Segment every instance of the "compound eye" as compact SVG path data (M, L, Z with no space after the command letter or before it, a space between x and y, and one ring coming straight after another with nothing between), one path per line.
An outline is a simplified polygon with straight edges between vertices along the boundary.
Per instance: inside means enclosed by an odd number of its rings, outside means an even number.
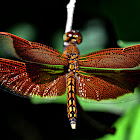
M79 44L82 42L82 36L79 32L75 32L75 35L74 35L78 45Z
M63 41L68 42L70 41L73 36L73 32L71 31L66 33L63 35Z

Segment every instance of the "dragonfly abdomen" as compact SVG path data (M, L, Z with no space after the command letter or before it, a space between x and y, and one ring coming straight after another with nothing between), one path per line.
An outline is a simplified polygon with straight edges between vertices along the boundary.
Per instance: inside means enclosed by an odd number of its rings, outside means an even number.
M67 58L69 62L69 67L68 71L69 73L67 75L67 112L70 123L72 129L76 129L76 125L77 113L76 101L75 92L76 91L75 88L76 81L75 80L75 76L76 72L78 69L78 63L79 51L77 47L76 48L75 44L70 43L69 47L68 45L65 51L64 50L64 54L68 55L67 56Z
M67 112L70 123L72 129L76 129L76 125L77 111L76 103L75 90L75 75L72 71L68 73L67 76Z

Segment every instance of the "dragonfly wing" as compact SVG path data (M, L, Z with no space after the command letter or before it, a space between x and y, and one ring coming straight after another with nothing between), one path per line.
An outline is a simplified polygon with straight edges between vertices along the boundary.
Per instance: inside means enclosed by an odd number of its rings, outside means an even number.
M91 53L87 55L80 56L79 59L79 66L88 67L105 68L130 68L138 66L140 63L140 45L136 45L132 46L124 48L111 48L95 52Z
M24 60L33 62L45 64L58 65L62 65L67 66L68 64L68 62L64 55L54 49L50 47L39 43L33 42L28 41L15 35L9 33L1 32L0 33L0 39L2 43L0 44L2 48L4 48L10 52L16 57Z
M79 71L79 73L76 78L76 90L77 96L81 97L85 99L92 99L98 101L103 100L114 99L127 93L133 93L134 91L134 89L138 84L140 80L140 71L138 70L124 70L120 71L110 70L101 70L97 69L99 70L94 70L94 73L92 70L92 77L91 74L91 70L90 72L90 76L87 72Z
M61 67L56 67L48 65L43 65L32 63L26 62L22 62L6 59L0 58L0 81L1 85L5 87L7 89L14 92L14 93L19 94L25 96L31 96L38 95L42 97L47 97L54 98L58 96L60 96L64 94L66 90L66 76L63 68Z

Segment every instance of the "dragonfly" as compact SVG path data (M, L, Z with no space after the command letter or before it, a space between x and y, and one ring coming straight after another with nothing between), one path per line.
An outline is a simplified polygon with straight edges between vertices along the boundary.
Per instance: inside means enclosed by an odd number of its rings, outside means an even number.
M139 67L140 61L140 45L136 45L124 48L110 48L94 52L84 55L80 55L79 49L76 45L80 44L82 41L82 36L77 30L72 30L64 34L63 38L64 44L64 49L63 54L51 47L38 43L29 41L17 36L10 33L4 32L0 32L0 47L5 47L8 52L13 55L15 59L0 58L0 82L1 86L18 95L22 95L24 97L33 97L38 96L49 100L51 99L55 99L62 96L66 91L67 97L67 115L72 129L76 129L77 113L77 104L76 106L77 99L87 100L94 100L98 102L104 100L115 99L126 94L134 92L134 88L139 84L140 78L140 71Z

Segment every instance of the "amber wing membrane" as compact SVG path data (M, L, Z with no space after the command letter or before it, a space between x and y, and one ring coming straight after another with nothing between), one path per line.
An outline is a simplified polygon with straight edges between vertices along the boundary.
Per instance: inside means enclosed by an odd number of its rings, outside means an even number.
M80 71L76 78L76 91L78 96L88 99L93 99L98 101L103 100L110 99L114 99L127 93L133 93L134 91L134 89L138 84L140 80L140 71L138 70L123 70L119 71L111 70L93 70L89 72L89 71L84 72ZM87 74L90 73L90 75Z
M105 68L130 68L138 66L140 63L140 45L135 45L133 46L132 46L124 48L112 48L106 49L99 51L91 53L87 55L80 56L79 61L79 66L88 67Z
M64 55L54 49L50 47L39 43L33 42L28 41L15 35L9 33L1 32L0 33L0 39L3 43L4 46L2 46L3 48L6 47L6 50L11 50L15 57L16 57L27 61L39 63L44 64L58 65L62 65L67 66L68 64L68 62Z
M1 85L5 87L7 89L14 92L15 93L20 94L18 95L29 96L38 95L42 97L49 97L54 98L52 97L60 96L64 94L66 89L66 76L63 68L61 67L56 67L48 65L42 65L33 63L25 62L21 62L7 59L1 58L0 59L0 81Z
M140 79L140 70L139 66L140 62L140 45L136 45L131 47L123 48L105 49L105 50L94 52L88 55L82 56L80 56L79 61L79 67L80 69L76 78L76 91L78 96L88 99L94 99L98 101L108 99L114 99L127 93L132 93L134 92L134 88L139 85Z

